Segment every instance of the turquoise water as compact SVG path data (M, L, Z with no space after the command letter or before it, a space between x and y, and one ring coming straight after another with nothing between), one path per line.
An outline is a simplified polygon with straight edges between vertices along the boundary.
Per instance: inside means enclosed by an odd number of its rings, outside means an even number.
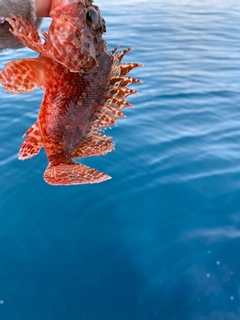
M23 162L16 159L22 140L22 134L35 122L42 96L42 91L21 95L11 95L0 88L1 101L0 120L0 320L155 320L240 320L240 85L240 2L236 0L229 1L205 0L165 0L103 1L98 4L107 23L107 38L109 51L119 44L123 48L134 46L134 50L126 56L125 61L144 63L145 67L134 70L131 74L145 82L131 87L141 93L128 99L136 107L125 111L127 118L118 120L118 126L108 131L116 144L116 150L106 156L87 158L83 163L110 174L113 179L102 184L67 187L52 187L43 182L43 173L48 163L43 149L37 157ZM8 60L37 56L28 49L0 53L0 69ZM43 30L50 24L47 18L42 25Z

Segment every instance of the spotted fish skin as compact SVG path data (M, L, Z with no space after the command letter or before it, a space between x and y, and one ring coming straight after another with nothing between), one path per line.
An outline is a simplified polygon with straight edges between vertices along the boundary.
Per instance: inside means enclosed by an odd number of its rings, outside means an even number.
M125 100L128 95L138 93L128 88L133 83L142 82L127 75L132 69L142 65L135 63L122 63L122 58L131 48L116 52L117 48L109 53L102 35L106 31L105 22L101 15L98 7L92 4L91 0L53 0L50 13L52 20L48 33L42 33L46 42L42 43L36 29L27 21L20 17L15 16L8 20L12 28L12 33L25 45L39 53L38 58L16 60L6 64L0 75L0 80L5 90L14 93L32 92L36 86L42 88L45 92L36 123L26 131L26 138L19 152L19 159L24 160L37 155L43 145L49 160L49 164L44 174L45 181L53 185L68 185L75 184L96 183L111 179L108 175L97 170L76 162L72 159L106 154L115 148L110 136L103 135L102 130L116 123L117 118L124 117L122 109L133 106Z

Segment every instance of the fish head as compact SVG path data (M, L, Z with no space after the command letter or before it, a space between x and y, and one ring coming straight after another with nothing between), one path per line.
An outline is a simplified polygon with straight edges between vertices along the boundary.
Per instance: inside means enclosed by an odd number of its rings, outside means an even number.
M106 25L98 6L94 5L92 0L53 0L50 15L53 19L49 29L49 33L46 42L46 48L51 51L55 59L56 60L67 67L72 71L76 72L85 71L90 71L94 66L98 65L98 57L106 50L106 43L102 37L106 30Z

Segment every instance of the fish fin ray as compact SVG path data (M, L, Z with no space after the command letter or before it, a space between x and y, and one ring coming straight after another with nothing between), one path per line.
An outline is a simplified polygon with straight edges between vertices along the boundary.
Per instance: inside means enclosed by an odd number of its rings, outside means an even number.
M41 148L43 145L42 138L38 122L37 122L29 128L24 135L24 136L27 135L27 136L20 149L18 155L19 153L18 159L21 160L25 160L31 158L35 156L39 153Z
M95 169L78 163L74 162L72 163L62 163L55 165L49 164L44 174L44 180L48 183L52 185L68 185L85 184L89 184L102 182L112 178L106 174Z
M133 47L129 47L131 48L127 48L122 50L118 52L114 55L114 61L118 62L117 63L121 62L126 53L127 53L132 50L133 50ZM119 50L119 46L118 46L112 50L111 54L113 55L117 50L118 48Z
M41 30L41 33L45 41L47 40L48 36L48 32L44 30Z
M2 82L3 88L7 91L11 93L21 93L30 92L34 90L35 86L43 87L39 74L40 65L37 60L38 59L32 58L28 58L26 59L21 59L9 62L4 65L4 70L0 74L0 82Z
M90 131L89 135L88 133L83 140L77 147L72 154L73 159L74 158L82 158L90 156L104 155L113 150L114 150L114 144L110 137L99 133L94 133L93 135Z
M112 86L121 87L127 87L132 84L137 83L142 83L142 81L138 79L130 77L125 76L123 77L112 77L110 80L110 82Z
M123 63L121 64L113 65L113 69L112 72L113 76L123 77L127 75L129 72L135 68L144 66L143 64L137 63Z
M110 85L107 92L104 103L100 104L99 108L95 114L95 118L93 121L92 128L95 130L100 130L106 127L111 127L111 125L116 124L116 120L126 116L120 111L127 107L133 107L130 103L125 100L129 95L139 93L136 91L128 88L131 84L140 83L142 81L126 75L133 69L142 66L142 64L134 63L126 63L122 64L121 61L126 53L133 49L131 48L125 49L117 53L115 53L118 48L117 46L111 53L113 57L113 63L110 74L110 80L109 78Z
M21 16L11 15L11 17L6 19L9 23L11 25L12 29L10 29L11 32L22 44L39 53L44 53L45 50L41 41L41 39L36 28L35 27L32 23Z
M133 69L144 65L137 63L128 63L122 64L121 61L125 54L133 49L131 48L125 49L120 52L115 54L117 47L110 53L113 57L113 62L110 73L109 81L110 85L107 90L105 97L105 101L99 106L95 113L91 127L91 132L97 132L103 130L107 127L109 128L113 125L116 125L116 119L125 117L125 115L120 111L128 107L132 107L134 106L130 103L125 100L130 95L139 93L134 90L128 88L131 84L142 83L142 81L138 79L131 77L126 75Z
M94 132L107 127L109 128L113 125L117 125L116 123L116 119L125 117L125 116L121 111L124 107L128 107L132 106L123 100L115 99L114 98L116 97L108 96L105 103L102 104L99 109L94 115L95 119L93 121L91 129ZM116 103L116 101L121 101L121 103ZM119 108L121 104L122 108Z

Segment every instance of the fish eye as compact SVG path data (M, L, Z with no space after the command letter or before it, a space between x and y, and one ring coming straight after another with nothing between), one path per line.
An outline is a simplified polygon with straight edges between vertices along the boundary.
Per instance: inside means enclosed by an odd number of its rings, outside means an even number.
M86 14L86 19L88 24L91 26L97 23L98 21L98 12L92 7L90 8L89 8Z

